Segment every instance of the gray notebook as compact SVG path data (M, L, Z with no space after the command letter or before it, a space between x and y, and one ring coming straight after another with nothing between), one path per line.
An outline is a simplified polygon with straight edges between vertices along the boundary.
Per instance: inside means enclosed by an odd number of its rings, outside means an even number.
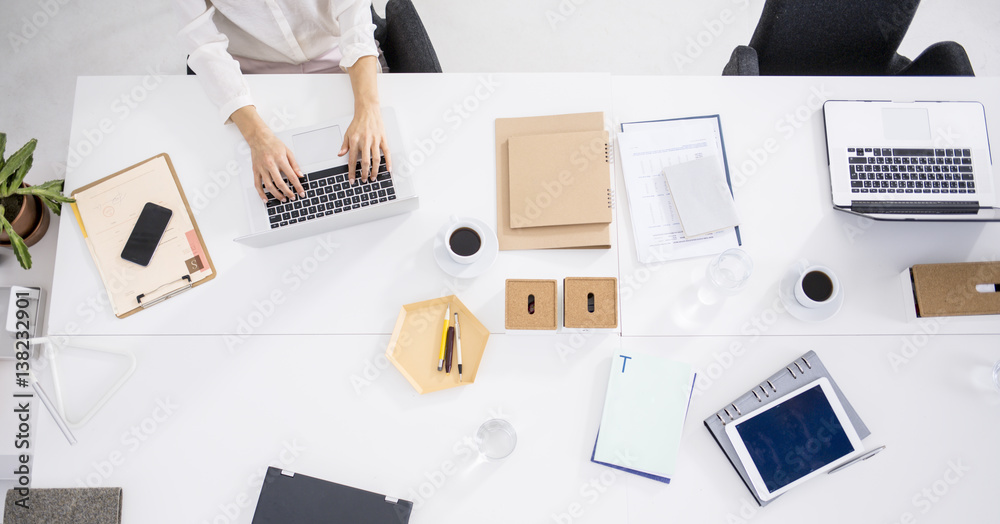
M24 498L18 489L8 490L6 497L3 524L121 524L122 488L71 488L69 489L30 489L28 500L22 503L28 508L17 503Z
M736 450L725 429L726 425L734 422L776 401L784 396L821 377L826 377L833 388L856 432L862 440L871 433L838 386L815 352L809 351L758 385L706 419L704 423L741 477L759 505L764 506L771 501L762 501L754 489L744 465L737 454Z

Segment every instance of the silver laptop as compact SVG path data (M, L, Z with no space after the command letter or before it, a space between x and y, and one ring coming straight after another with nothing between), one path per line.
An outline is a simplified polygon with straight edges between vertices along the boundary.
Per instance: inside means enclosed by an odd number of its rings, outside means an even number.
M411 178L387 172L383 157L380 164L377 180L372 182L357 176L353 186L348 181L348 156L337 156L343 141L343 133L353 119L350 115L332 122L285 131L276 134L292 151L306 178L301 181L307 196L284 202L271 198L264 204L253 187L245 187L245 198L251 232L234 240L255 247L268 246L397 215L418 209L419 203ZM388 140L397 159L405 159L405 153L394 111L390 108L382 108L382 114ZM360 173L360 161L354 167Z
M978 102L828 101L823 105L833 203L836 209L881 220L966 221L1000 221L984 106Z

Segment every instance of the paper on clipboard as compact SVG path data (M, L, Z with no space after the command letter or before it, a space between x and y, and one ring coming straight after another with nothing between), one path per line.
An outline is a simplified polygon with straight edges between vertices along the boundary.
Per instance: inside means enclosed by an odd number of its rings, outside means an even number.
M167 156L162 154L74 192L74 207L89 248L106 287L115 314L120 318L141 307L151 304L213 277L215 272ZM122 259L121 252L143 207L148 201L169 209L173 212L150 263L144 267Z
M720 125L716 116L698 118L622 124L618 138L628 202L636 245L638 259L641 263L688 258L715 254L740 244L738 228L730 228L691 238L686 237L663 172L671 166L704 158L715 158L722 172L726 172Z

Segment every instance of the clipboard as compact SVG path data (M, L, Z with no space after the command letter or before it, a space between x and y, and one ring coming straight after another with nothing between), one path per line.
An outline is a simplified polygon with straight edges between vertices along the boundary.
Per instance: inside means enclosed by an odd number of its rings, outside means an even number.
M89 250L107 291L115 317L124 318L213 279L217 272L169 157L165 152L72 191L76 202L71 205ZM144 267L124 260L119 255L145 202L153 202L174 211L149 265Z

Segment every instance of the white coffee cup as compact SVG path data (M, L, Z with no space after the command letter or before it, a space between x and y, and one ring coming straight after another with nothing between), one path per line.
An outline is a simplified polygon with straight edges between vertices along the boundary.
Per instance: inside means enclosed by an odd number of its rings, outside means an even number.
M839 280L830 268L818 265L814 265L807 268L803 271L796 283L794 290L794 295L799 304L807 308L819 308L831 303L836 299L841 291Z
M472 264L481 257L486 237L485 233L479 225L467 220L456 219L448 228L442 240L451 259L460 264Z

